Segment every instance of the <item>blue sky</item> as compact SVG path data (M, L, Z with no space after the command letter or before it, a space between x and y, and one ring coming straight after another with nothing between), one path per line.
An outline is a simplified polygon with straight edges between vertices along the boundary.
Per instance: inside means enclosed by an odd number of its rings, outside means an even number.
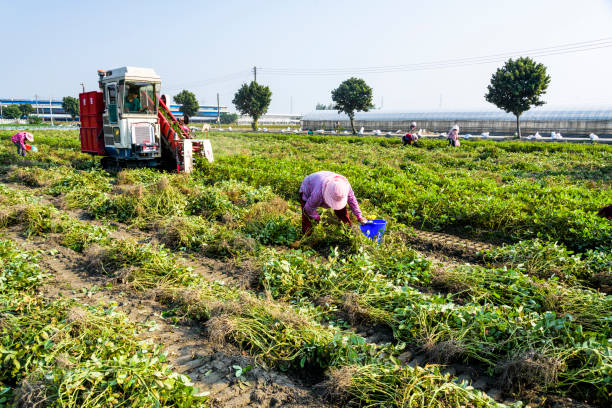
M82 80L90 91L96 88L96 69L109 69L126 65L152 67L162 76L162 90L172 95L184 88L193 91L203 104L216 104L216 92L221 94L221 103L233 110L231 99L240 84L252 79L252 66L259 66L258 82L270 86L273 94L270 113L304 113L314 109L316 102L330 103L330 90L349 77L354 68L402 65L500 54L612 37L612 0L529 0L333 1L160 1L17 1L0 0L4 57L0 69L0 97L59 97L78 94ZM502 62L429 70L358 74L374 89L374 103L386 109L438 109L441 100L443 109L469 109L490 107L483 97L491 75ZM612 104L612 47L577 53L534 58L548 66L552 81L545 99L551 106ZM279 75L278 68L314 70L306 75ZM343 69L340 75L320 75L329 68ZM10 38L14 44L9 50Z

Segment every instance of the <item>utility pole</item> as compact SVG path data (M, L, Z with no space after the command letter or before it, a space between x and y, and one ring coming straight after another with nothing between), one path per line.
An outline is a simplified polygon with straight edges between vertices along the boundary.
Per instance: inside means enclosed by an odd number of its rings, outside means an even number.
M81 82L80 84L82 87L82 93L85 93L85 86L84 82Z
M253 68L254 78L254 82L257 82L256 78L257 74L257 69L255 65Z
M217 125L220 126L220 106L219 97L219 93L217 93Z
M38 95L35 94L36 111L36 113L37 117L39 115L38 110Z
M53 121L53 117L52 106L51 98L50 96L49 102L50 118L52 127L54 125Z

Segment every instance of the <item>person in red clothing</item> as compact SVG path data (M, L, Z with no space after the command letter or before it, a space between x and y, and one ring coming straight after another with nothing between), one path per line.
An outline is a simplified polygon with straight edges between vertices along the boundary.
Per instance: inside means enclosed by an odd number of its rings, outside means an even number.
M412 145L414 143L418 140L418 138L416 130L416 122L412 122L410 126L410 130L402 137L403 146L405 146L408 144Z
M11 140L17 149L17 154L25 158L26 152L26 147L25 140L32 142L34 140L34 136L30 133L26 132L19 132L12 136Z
M320 221L320 216L316 210L318 207L327 208L332 208L336 216L345 224L351 225L347 205L355 215L361 224L368 222L362 215L353 191L348 181L345 177L335 173L327 171L319 171L304 178L299 190L299 197L302 210L302 233L309 234L312 227L311 219L316 221Z

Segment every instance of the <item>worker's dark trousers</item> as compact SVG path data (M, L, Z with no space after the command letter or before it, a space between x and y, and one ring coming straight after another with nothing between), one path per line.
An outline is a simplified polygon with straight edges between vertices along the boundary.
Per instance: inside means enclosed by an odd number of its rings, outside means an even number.
M17 154L20 156L26 156L26 150L22 148L21 144L17 142L13 142L17 149Z
M303 234L308 235L310 234L312 227L311 218L304 212L305 201L303 201L301 193L298 193L301 206L302 210L302 230ZM347 207L340 210L334 210L335 215L343 222L346 224L351 225L351 221L350 220Z

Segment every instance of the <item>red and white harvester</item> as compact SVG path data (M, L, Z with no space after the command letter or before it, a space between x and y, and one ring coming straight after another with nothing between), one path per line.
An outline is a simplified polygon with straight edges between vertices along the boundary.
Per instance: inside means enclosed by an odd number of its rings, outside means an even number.
M190 129L179 122L169 109L164 97L160 97L161 79L151 68L122 67L110 70L98 70L100 91L83 92L79 95L81 127L80 131L81 151L95 155L101 155L103 168L144 167L162 167L183 172L191 172L193 154L203 154L204 140L194 139Z

